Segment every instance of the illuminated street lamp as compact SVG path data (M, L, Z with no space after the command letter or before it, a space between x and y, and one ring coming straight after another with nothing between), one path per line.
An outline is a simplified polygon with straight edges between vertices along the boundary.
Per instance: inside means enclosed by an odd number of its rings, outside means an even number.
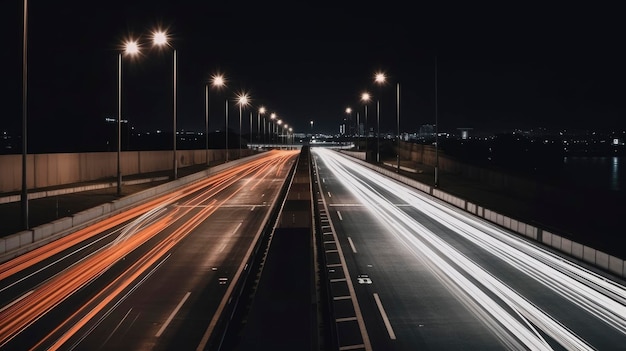
M209 82L205 86L205 130L206 136L205 134L206 150L206 158L207 168L209 165ZM226 80L223 75L218 73L211 76L210 85L218 90L226 86L225 84Z
M344 124L344 129L347 128L348 124L351 119L351 117L352 109L349 107L347 107L345 111L348 116L348 123ZM348 131L344 130L344 134L347 135L348 135Z
M270 143L272 143L273 137L274 132L275 134L275 130L274 123L271 123L270 126L270 135L269 133L270 139ZM277 118L277 117L276 113L271 113L270 118L272 122Z
M27 33L28 23L28 0L23 0L23 23L22 68L22 137L22 160L21 164L22 168L21 181L21 193L20 198L21 214L23 225L23 229L29 229L29 210L28 197L27 174L27 105L27 71L28 37Z
M267 109L263 106L260 106L257 112L257 138L259 143L261 143L261 131L260 127L261 123L261 115L265 114L266 110Z
M118 104L117 127L117 196L121 195L122 174L121 173L121 132L122 110L122 56L125 55L133 56L139 54L139 47L137 41L133 40L128 40L123 45L124 50L118 54Z
M284 143L286 147L289 141L288 136L285 132L286 129L288 129L288 125L286 123L284 124L283 125L282 131Z
M377 99L377 103L376 107L377 111L376 113L377 117L377 130L376 135L377 153L376 162L380 162L380 141L379 139L380 133L380 90L379 88L379 93ZM376 72L374 78L375 83L379 85L379 87L386 83L386 75L382 72Z
M397 161L397 171L399 172L400 167L399 162L399 151L400 143L399 145L400 131L399 123L400 99L400 85L398 82L396 85L396 102L397 138L398 138L397 145L397 153L396 157ZM375 83L379 85L385 85L387 82L387 77L384 72L376 72L374 78ZM377 100L377 115L378 125L379 127L379 123L378 110L379 109L378 102L379 100ZM377 158L377 162L379 162L379 146L378 147ZM377 135L377 145L379 145L379 141Z
M248 105L250 101L249 98L248 94L244 92L240 92L236 97L237 99L237 103L239 107L239 158L241 158L241 140L242 120L242 108Z
M152 32L153 45L161 47L167 46L172 47L173 51L173 178L177 180L177 153L176 149L177 139L176 123L177 115L177 52L175 48L173 48L169 42L169 36L167 32L161 30L157 30Z
M371 95L367 92L365 92L361 94L361 100L364 104L365 120L365 142L366 140L365 147L365 158L367 161L368 141L367 118L368 114L368 103L371 99Z
M276 123L277 123L277 126L281 126L283 122L281 122L283 121L279 119ZM282 144L282 135L280 135L279 144ZM278 130L277 133L278 135Z

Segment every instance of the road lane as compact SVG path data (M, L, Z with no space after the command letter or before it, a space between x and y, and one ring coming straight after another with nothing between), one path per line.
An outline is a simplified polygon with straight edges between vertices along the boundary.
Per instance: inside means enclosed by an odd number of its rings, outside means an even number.
M475 348L482 349L561 349L587 349L619 346L625 338L624 286L500 229L373 173L330 150L314 149L322 188L320 193L333 195L325 197L329 208L341 207L341 220L334 211L330 213L354 277L367 275L372 284L357 284L357 292L374 349L412 349L416 347L439 349ZM397 339L390 339L383 319L377 309L375 295L384 305ZM351 251L351 241L358 253Z
M236 244L247 240L250 246L250 233L256 233L288 170L288 165L295 159L296 152L270 152L266 158L214 176L151 202L152 207L140 206L141 210L133 211L135 218L160 206L165 209L154 218L145 218L148 222L138 225L127 225L123 233L117 236L78 263L67 262L64 270L51 272L51 278L30 290L26 289L19 301L7 303L0 312L2 342L9 345L13 342L23 348L25 342L35 342L39 338L41 347L54 349L70 339L72 343L82 340L83 328L93 329L94 322L103 316L112 314L111 306L127 300L150 281L158 280L154 266L164 267L169 263L179 243L185 243L192 234L206 232L207 219L222 218L230 227L234 221L239 225L237 232L220 231L228 240L221 239L218 256L246 250ZM86 230L67 240L52 243L48 249L63 254L80 246L81 239L86 240L105 232L102 227L118 231L112 223L123 220L119 217L106 220L106 225L99 224L90 232ZM50 259L55 255L38 255L30 254L0 266L0 274L6 274L3 283ZM71 300L75 305L77 298L69 296L82 296L83 304L65 313L67 319L55 329L49 316L64 314L53 310L58 306L68 307L65 301ZM116 320L116 329L122 328L125 321L141 325L134 308L123 311L126 317ZM165 335L176 322L178 316L193 299L193 290L192 293L161 334ZM33 324L44 333L33 339L33 331L23 332ZM178 278L195 276L190 268L176 273ZM187 268L196 266L196 261L188 261ZM178 286L174 279L168 282L168 286ZM225 272L231 280L235 278L233 273ZM108 334L108 340L121 341ZM165 310L168 304L157 304ZM195 257L206 261L202 254ZM150 330L151 336L155 335L157 331ZM95 324L106 325L101 320ZM110 283L101 282L105 277ZM44 326L39 320L45 320Z

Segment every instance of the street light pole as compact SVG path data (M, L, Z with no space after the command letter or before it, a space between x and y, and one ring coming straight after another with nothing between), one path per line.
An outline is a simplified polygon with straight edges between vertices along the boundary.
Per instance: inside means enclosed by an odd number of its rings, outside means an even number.
M27 179L27 50L27 37L28 1L24 0L23 17L23 46L22 69L22 173L21 182L22 180L20 203L21 201L21 209L23 225L24 229L29 229L29 209L28 202Z
M360 115L358 111L356 112L357 128L357 151L360 151Z
M438 141L438 112L437 89L438 91L437 82L437 58L435 55L435 135L436 155L436 159L434 173L434 186L437 187L439 186L438 170L439 166L438 148L439 144Z
M368 109L368 105L367 105L371 98L369 93L366 92L361 95L361 99L364 103L365 121L365 160L367 160L368 144L368 132L367 127Z
M209 165L209 86L208 82L205 86L205 142L206 150L205 155L206 153L206 162L207 168Z
M121 162L121 133L122 111L122 64L123 54L134 55L139 52L139 47L136 41L130 40L124 43L124 53L120 52L118 55L118 103L117 126L117 195L120 196L121 194L122 183Z
M210 91L209 86L209 82L206 85L206 117L205 116L206 122L206 156L207 168L209 165L209 118L209 105L210 107L209 100L209 95ZM210 85L218 90L226 86L226 80L223 74L218 73L211 76Z
M118 58L118 103L117 126L117 195L120 196L121 192L122 177L121 172L121 134L122 102L122 53L119 53Z
M377 131L376 135L377 147L377 155L376 162L379 163L380 161L380 145L379 136L380 116L380 101L381 100L377 99Z
M400 158L399 154L400 150L400 85L401 84L397 83L396 96L396 102L397 110L396 108L397 120L397 156L396 154L397 162L397 171L399 174L400 168Z
M225 161L228 162L229 160L229 153L228 136L229 132L228 119L228 99L226 99L225 102L225 143L226 153L226 157Z
M177 133L176 129L177 121L177 53L176 49L173 49L173 171L174 169L173 176L175 181L178 175L177 171L177 151L176 147L177 141Z

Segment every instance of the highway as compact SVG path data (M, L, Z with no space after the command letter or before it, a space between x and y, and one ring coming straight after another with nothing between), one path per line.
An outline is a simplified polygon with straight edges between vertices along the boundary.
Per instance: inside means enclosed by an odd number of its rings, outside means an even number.
M224 171L138 205L0 265L0 349L15 350L66 350L173 349L205 349L233 290L234 284L247 267L246 262L250 255L299 151L269 151L262 157Z
M626 350L626 290L624 282L554 253L547 249L418 191L388 179L334 151L322 148L312 148L319 191L327 275L333 301L339 347L345 350L503 350Z

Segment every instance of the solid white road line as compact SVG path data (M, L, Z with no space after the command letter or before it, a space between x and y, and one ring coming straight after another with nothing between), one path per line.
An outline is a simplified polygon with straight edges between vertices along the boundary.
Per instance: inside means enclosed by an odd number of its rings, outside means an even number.
M339 218L339 220L343 220L341 213L341 212L337 210L337 214Z
M387 330L389 335L392 340L395 340L396 338L395 334L389 320L383 307L380 299L378 294L374 293L373 295L380 313L382 317Z
M350 245L353 252L353 253L357 253L357 251L355 247L351 238L352 237L348 237L348 240Z
M192 293L188 292L185 295L176 307L169 316L165 322L159 330L155 335L155 337L160 337L174 317L187 299L190 295Z

